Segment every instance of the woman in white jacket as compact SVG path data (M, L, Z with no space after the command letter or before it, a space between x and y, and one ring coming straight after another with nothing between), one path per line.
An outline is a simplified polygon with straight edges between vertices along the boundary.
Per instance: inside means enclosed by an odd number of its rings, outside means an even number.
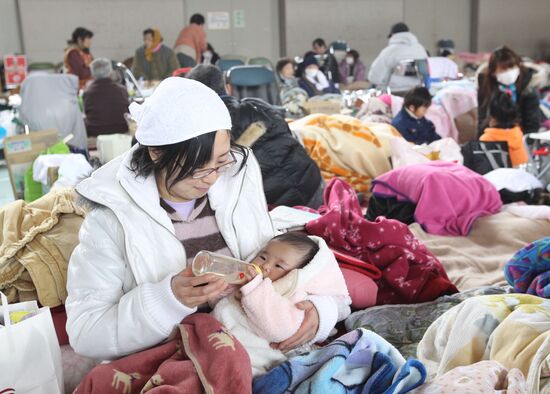
M204 230L192 216L183 217L180 204L190 206L193 212L198 209L195 205L206 206L212 214L215 233L223 242L225 251L237 258L245 259L259 249L275 232L267 211L260 169L252 153L230 142L231 119L226 107L215 92L198 82L179 78L168 78L162 82L151 97L142 105L132 104L129 111L138 119L137 144L126 154L108 163L76 187L78 193L90 203L91 209L80 230L80 241L71 258L68 271L67 328L71 345L77 353L99 359L113 359L150 347L165 340L176 325L200 306L219 295L227 287L224 281L212 275L193 277L186 263L194 256L185 251L197 249L176 228L190 229L194 240ZM279 345L280 349L289 349L311 340L324 340L336 322L349 314L349 299L316 295L299 306L307 312L304 321L296 335ZM182 214L183 221L176 223L166 209L166 203Z

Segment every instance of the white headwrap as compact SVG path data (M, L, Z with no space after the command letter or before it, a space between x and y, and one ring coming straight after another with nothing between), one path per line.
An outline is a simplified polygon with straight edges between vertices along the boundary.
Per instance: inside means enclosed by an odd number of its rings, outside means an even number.
M211 132L219 130L232 130L231 117L225 105L219 96L211 89L199 82L179 77L171 77L162 81L151 96L142 104L132 103L129 107L131 115L136 119L138 126L135 136L139 143L146 146L156 146L174 144Z

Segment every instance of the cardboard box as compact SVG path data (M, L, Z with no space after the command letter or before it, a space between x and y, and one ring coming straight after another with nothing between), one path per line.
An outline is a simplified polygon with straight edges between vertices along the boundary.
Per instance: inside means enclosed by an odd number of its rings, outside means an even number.
M59 133L56 129L42 131L32 132L27 135L19 135L8 137L4 139L4 153L10 179L14 195L17 200L23 198L24 186L24 174L41 152L60 141Z
M336 114L340 113L341 109L341 102L338 100L314 100L312 101L308 101L303 104L303 108L306 114L313 114L317 113L328 114Z

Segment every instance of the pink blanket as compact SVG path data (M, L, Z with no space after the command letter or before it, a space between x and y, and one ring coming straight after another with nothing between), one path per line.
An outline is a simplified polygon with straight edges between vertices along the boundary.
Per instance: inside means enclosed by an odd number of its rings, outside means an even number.
M376 178L373 184L373 193L380 197L395 197L399 200L416 203L415 218L418 223L422 225L426 232L433 234L461 236L468 234L474 221L479 217L499 212L502 206L500 195L494 186L482 176L461 165L439 161L403 167L391 171Z

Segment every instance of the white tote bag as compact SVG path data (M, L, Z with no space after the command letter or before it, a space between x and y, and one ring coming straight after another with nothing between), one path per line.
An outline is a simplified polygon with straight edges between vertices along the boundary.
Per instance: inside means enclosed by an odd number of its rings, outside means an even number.
M0 392L19 394L25 393L40 394L52 394L63 393L63 382L61 353L49 308L38 308L36 301L12 304L8 305L6 296L0 292L2 303L0 313L4 318L4 327L0 326ZM38 312L33 316L28 318L16 324L11 323L8 312L21 311Z

